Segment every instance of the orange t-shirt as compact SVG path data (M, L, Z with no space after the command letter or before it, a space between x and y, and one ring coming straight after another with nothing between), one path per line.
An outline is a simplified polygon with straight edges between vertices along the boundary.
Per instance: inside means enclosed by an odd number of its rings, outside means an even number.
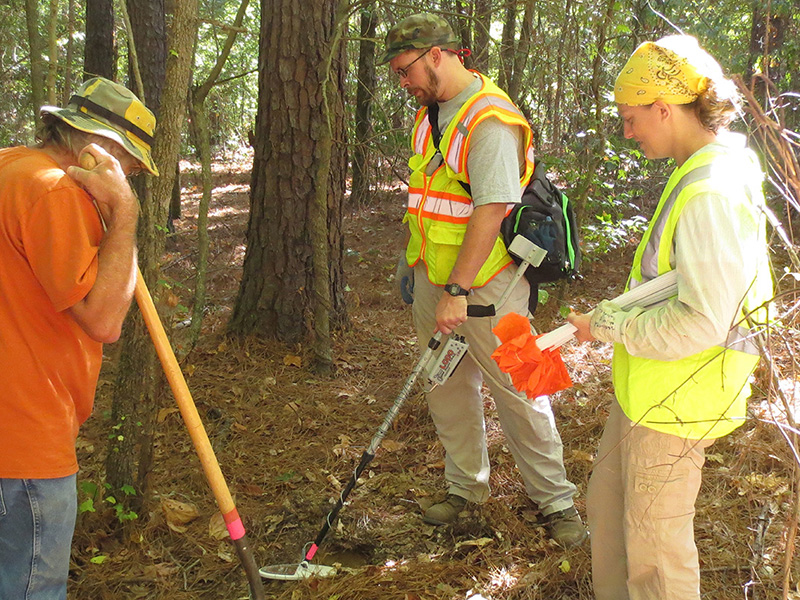
M97 274L99 246L104 232L90 197L50 158L40 150L16 147L0 151L0 370L0 478L51 478L69 476L77 471L75 444L79 425L90 415L102 357L102 345L89 337L66 310L84 298L93 286Z

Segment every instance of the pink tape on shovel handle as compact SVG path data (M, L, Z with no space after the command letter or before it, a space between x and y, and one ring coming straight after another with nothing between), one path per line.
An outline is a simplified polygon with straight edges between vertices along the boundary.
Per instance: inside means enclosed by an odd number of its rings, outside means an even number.
M245 536L245 528L236 508L229 512L230 513L223 514L223 517L232 540L238 540Z
M308 561L312 560L316 553L319 547L315 544L313 542L307 553L304 560Z

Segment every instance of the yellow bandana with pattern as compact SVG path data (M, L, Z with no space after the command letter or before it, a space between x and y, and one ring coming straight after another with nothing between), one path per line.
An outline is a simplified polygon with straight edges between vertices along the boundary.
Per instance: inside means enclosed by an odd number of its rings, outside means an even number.
M715 60L700 48L695 38L685 35L666 36L656 42L644 42L635 51L621 71L615 82L615 99L617 103L631 106L648 105L658 100L673 104L687 104L692 102L707 89L711 72L715 70L721 70Z

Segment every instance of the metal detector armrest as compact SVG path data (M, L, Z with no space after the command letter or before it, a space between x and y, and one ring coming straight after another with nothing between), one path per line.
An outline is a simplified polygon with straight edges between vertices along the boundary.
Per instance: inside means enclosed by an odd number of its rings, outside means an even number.
M467 313L468 317L488 317L495 316L496 312L495 306L492 304L488 305L467 305Z

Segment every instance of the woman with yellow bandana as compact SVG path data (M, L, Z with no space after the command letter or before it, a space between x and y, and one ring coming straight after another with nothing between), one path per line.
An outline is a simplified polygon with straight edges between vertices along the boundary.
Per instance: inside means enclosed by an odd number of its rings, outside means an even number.
M736 114L738 98L734 84L724 77L718 63L689 36L672 36L639 45L615 81L615 97L626 137L636 139L647 159L672 158L677 166L667 183L650 224L636 252L628 282L629 289L674 269L678 277L678 295L656 306L625 311L605 300L589 315L570 314L579 340L614 342L613 377L616 400L612 403L587 492L587 513L591 537L594 590L598 600L696 600L700 598L698 552L694 541L693 520L706 448L744 422L750 377L759 357L751 341L773 292L767 253L761 171L757 157L744 145L744 138L725 129Z

